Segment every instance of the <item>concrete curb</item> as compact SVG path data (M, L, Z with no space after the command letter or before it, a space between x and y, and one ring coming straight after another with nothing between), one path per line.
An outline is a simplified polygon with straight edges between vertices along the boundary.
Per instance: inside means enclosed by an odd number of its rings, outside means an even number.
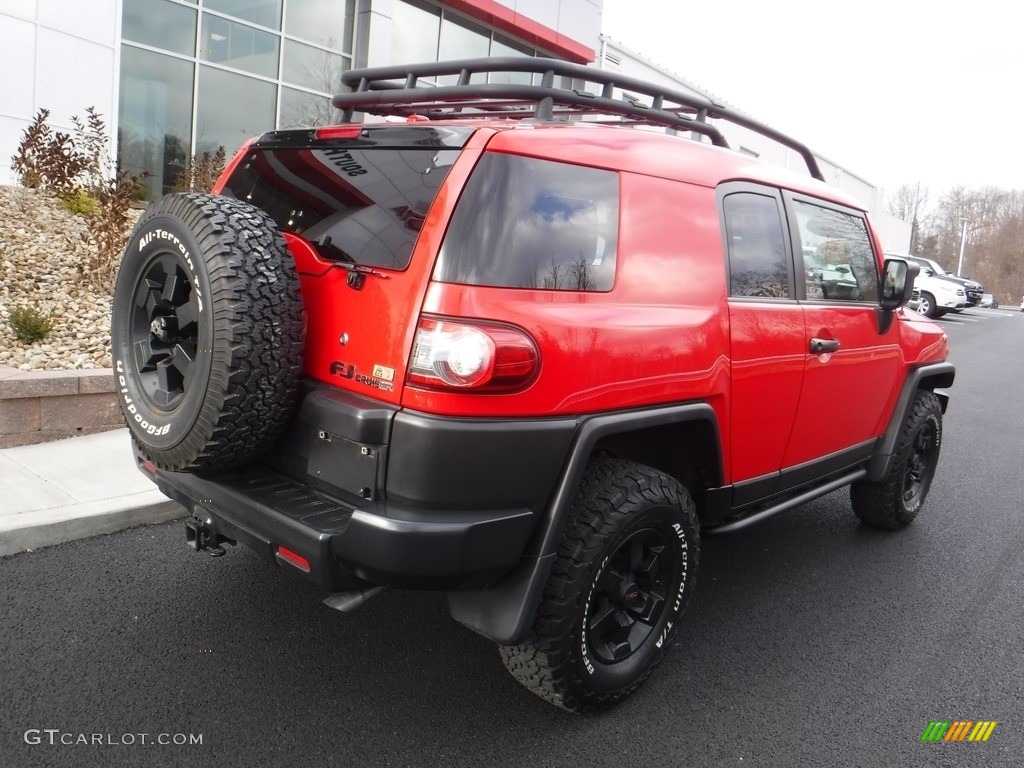
M12 515L0 518L0 556L6 556L53 545L116 532L129 528L147 524L154 524L185 517L188 513L181 505L167 499L161 492L154 490L116 498Z

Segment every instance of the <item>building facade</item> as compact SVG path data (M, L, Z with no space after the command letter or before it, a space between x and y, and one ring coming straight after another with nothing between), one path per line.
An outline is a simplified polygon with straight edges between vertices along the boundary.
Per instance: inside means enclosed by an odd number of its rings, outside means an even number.
M328 124L336 118L329 97L340 88L340 74L351 67L491 55L551 56L585 64L595 60L600 31L601 0L233 0L0 0L0 63L9 75L0 104L0 182L13 182L9 161L26 126L41 107L51 110L50 124L70 131L70 118L93 106L106 120L122 166L134 172L146 171L150 197L170 189L189 157L224 147L229 155L247 138L270 129Z
M70 131L70 118L93 106L106 120L111 136L110 154L131 172L146 172L149 198L170 190L190 157L224 147L229 156L247 138L270 129L330 124L338 119L329 98L340 86L341 72L354 67L485 56L550 56L614 71L706 97L699 88L601 34L601 0L83 0L0 0L0 64L7 73L0 102L0 183L14 182L9 163L26 126L41 107L51 110L50 125ZM871 212L888 251L908 251L910 226L884 214L880 190L827 158L818 157L825 179L862 201ZM733 147L798 171L806 170L798 154L743 128L727 125L722 130Z

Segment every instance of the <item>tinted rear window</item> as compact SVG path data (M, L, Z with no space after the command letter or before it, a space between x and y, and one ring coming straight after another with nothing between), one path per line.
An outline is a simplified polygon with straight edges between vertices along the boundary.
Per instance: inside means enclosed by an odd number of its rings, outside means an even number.
M619 183L615 172L543 160L489 152L480 161L463 192L444 240L433 278L441 281L488 286L578 291L610 291L614 283L617 239Z
M422 223L459 150L434 146L408 148L380 147L360 148L339 143L331 146L254 148L231 176L223 192L252 203L269 213L282 230L291 231L323 246L318 249L325 258L349 259L366 266L401 269L407 266Z

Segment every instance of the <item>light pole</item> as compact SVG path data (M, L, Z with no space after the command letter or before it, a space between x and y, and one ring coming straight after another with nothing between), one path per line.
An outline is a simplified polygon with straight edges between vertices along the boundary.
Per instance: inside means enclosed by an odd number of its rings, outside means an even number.
M957 270L957 277L961 276L964 258L968 218L960 217L959 219L961 223L961 238L959 258Z

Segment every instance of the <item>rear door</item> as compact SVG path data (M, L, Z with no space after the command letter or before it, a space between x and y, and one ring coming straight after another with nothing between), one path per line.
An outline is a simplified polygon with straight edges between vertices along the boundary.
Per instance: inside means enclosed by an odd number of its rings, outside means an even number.
M299 270L307 319L305 373L314 379L397 405L400 400L408 355L418 315L445 224L458 193L493 131L463 127L385 126L340 126L311 131L286 131L267 134L251 146L226 181L223 193L251 202L268 212L282 229Z
M729 312L731 343L731 482L757 481L737 488L734 503L739 504L772 492L783 461L797 410L805 364L805 332L802 308L797 299L788 229L784 222L783 203L779 190L743 183L729 183L719 187L729 272Z
M883 334L879 329L879 260L863 213L806 196L786 194L785 199L801 277L797 287L803 310L806 332L803 342L804 382L783 465L789 468L859 446L863 453L864 445L878 436L889 402L894 395L899 364L898 323L891 323Z

